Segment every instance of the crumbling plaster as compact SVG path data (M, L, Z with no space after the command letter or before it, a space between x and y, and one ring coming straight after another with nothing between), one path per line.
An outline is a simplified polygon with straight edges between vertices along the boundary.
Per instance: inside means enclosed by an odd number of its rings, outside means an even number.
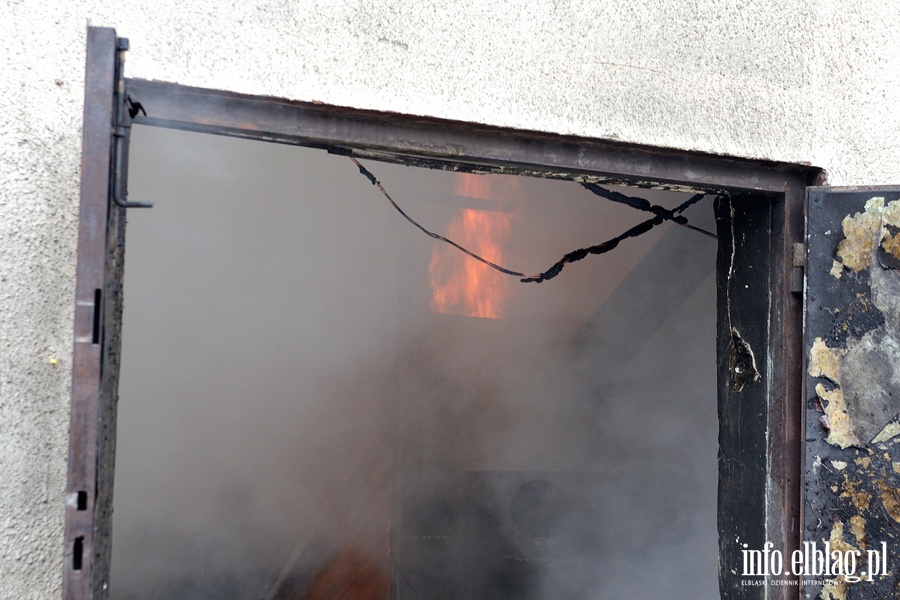
M59 597L64 486L65 482L85 27L89 24L115 27L133 43L126 70L130 76L333 104L742 156L810 163L826 168L834 185L900 182L900 105L894 96L900 85L900 4L880 0L682 1L635 2L522 0L514 2L453 1L159 0L151 3L133 0L7 0L0 20L0 312L0 598L46 598Z

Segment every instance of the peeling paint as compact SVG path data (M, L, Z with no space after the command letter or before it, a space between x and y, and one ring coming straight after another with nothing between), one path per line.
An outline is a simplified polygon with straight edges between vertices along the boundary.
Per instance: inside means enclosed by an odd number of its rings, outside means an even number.
M875 197L866 202L864 211L844 218L842 225L844 238L838 245L837 254L842 265L858 273L870 265L876 248L883 238L884 225L887 217L892 220L888 224L900 225L898 222L891 223L898 213L896 207L900 202L893 200L885 210L884 197Z
M847 584L843 579L843 576L829 582L823 587L821 597L824 600L846 600Z
M868 200L865 211L843 219L844 239L839 243L837 253L843 265L857 272L869 268L871 296L858 292L844 313L835 308L829 341L821 337L816 337L811 347L808 372L810 376L827 379L834 384L833 390L823 384L816 384L816 392L825 413L823 424L827 430L827 442L840 448L885 442L900 434L900 394L895 398L892 391L900 386L900 279L895 272L879 267L875 251L882 238L892 243L893 238L884 226L900 223L900 201L893 201L885 208L883 197ZM843 380L842 372L853 373L852 377ZM830 273L835 274L835 264Z
M871 276L872 294L872 304L883 314L887 331L891 334L895 341L900 337L900 272L877 268L872 270Z
M841 349L831 348L827 346L825 341L821 337L817 337L814 342L810 352L810 358L809 375L816 377L823 377L828 379L835 383L840 384L840 374L841 360L845 352Z
M855 547L844 539L844 523L838 519L833 525L828 540L832 549L842 553L859 551L862 547ZM825 600L845 600L849 585L843 576L838 576L826 583L822 590L821 597ZM851 532L856 539L858 544L865 539L865 520L858 516L853 516L851 520Z
M860 515L855 515L850 518L851 528L851 532L854 536L856 540L858 548L863 551L867 550L868 542L865 529L866 523L865 519Z
M895 417L895 419L886 424L884 428L873 438L872 443L884 443L889 441L900 434L900 422ZM899 465L900 463L894 463Z
M838 247L837 253L839 260L834 260L829 274L837 278L842 276L843 268L847 267L857 273L869 267L878 248L893 259L900 260L900 201L895 200L885 205L883 197L874 197L867 202L864 211L845 218L842 224L844 236Z
M838 245L837 254L842 265L858 272L868 267L871 261L874 250L876 229L880 229L882 220L881 214L884 204L884 198L878 197L869 200L865 205L865 210L854 215L845 217L842 223L844 238Z
M842 368L845 373L852 373L852 377L844 377L842 384L845 407L852 419L852 428L857 438L864 443L874 439L900 412L900 397L893 397L892 387L895 390L900 383L900 373L897 368L900 361L900 344L881 327L865 335L848 350ZM894 302L900 301L897 297Z
M822 383L816 385L816 394L822 399L828 421L828 431L826 441L830 444L843 448L860 445L860 440L852 433L850 418L847 412L843 392L839 387L832 390L826 389Z
M832 268L829 273L834 277L839 279L843 271L843 267L842 263L837 260L833 260Z
M895 557L900 546L900 352L900 242L900 201L856 194L852 199L853 212L838 203L827 206L819 198L809 217L816 231L833 230L837 239L810 237L807 242L808 314L808 389L816 391L807 400L807 441L809 452L805 500L805 539L830 542L832 549L865 551L887 543L889 557ZM804 590L807 597L848 600L895 597L900 586L894 570L872 581L848 582L839 576L827 581L821 589L813 585ZM817 420L828 427L821 429Z
M883 212L883 224L887 227L900 227L900 201L895 200L887 204Z
M822 466L821 456L816 455L813 460L812 467L814 474L818 474L818 471Z
M883 326L885 322L885 318L883 314L871 300L869 290L865 293L857 293L851 302L833 312L830 330L826 339L829 346L835 348L847 348L853 344L854 339L860 339L867 333Z
M884 480L878 480L876 483L881 491L881 498L882 504L887 513L895 522L900 523L900 491L897 487L886 484Z
M848 587L848 583L844 580L843 576L839 576L828 582L823 588L822 593L822 599L835 600L845 600ZM857 550L843 538L844 523L838 519L833 525L830 533L829 540L832 550L836 550L843 553L849 551Z
M867 456L863 457L859 457L854 460L855 464L865 469L869 468L871 464L871 458Z
M862 480L858 479L850 480L845 474L842 486L843 490L839 497L850 499L854 507L859 511L863 511L868 510L872 495L865 491Z
M900 259L900 233L893 235L888 234L885 239L882 245L883 250L895 258Z

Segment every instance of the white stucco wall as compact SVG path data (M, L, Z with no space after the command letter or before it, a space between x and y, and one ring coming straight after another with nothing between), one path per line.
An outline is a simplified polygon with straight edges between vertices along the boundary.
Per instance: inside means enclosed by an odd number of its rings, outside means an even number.
M0 598L53 598L59 596L68 417L85 28L88 24L112 26L131 41L127 72L132 76L304 100L742 156L810 163L828 169L832 185L900 183L900 105L896 96L900 86L900 4L881 0L704 0L608 1L344 0L196 0L183 7L184 0L6 0L0 15L0 396Z

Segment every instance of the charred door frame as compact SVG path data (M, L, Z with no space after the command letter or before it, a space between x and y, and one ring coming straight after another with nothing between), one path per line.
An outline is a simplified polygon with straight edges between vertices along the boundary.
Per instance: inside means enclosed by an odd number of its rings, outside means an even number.
M489 172L706 191L723 195L716 208L719 234L718 280L719 466L719 581L723 598L792 598L797 587L739 586L742 543L754 549L771 540L786 555L799 544L802 423L802 298L791 291L795 274L794 245L803 242L803 209L806 186L821 182L823 172L810 166L741 159L421 117L405 116L190 87L173 83L128 79L116 88L117 40L114 29L89 28L88 36L75 323L74 364L65 535L64 597L68 599L106 598L108 579L124 239L124 213L115 183L115 112L117 105L122 108L125 94L143 106L147 115L133 114L134 123L325 149L331 152L436 168ZM759 380L735 375L749 366L759 373Z

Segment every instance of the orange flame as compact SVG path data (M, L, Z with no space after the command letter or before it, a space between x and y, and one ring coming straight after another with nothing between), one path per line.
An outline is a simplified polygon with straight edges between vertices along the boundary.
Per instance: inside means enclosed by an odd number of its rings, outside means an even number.
M432 291L431 307L435 312L496 319L501 318L507 293L506 278L486 265L471 258L445 244L434 243L429 269ZM500 244L508 237L510 216L506 214L464 208L451 222L448 229L448 237L486 259L496 263L502 263L503 256Z

